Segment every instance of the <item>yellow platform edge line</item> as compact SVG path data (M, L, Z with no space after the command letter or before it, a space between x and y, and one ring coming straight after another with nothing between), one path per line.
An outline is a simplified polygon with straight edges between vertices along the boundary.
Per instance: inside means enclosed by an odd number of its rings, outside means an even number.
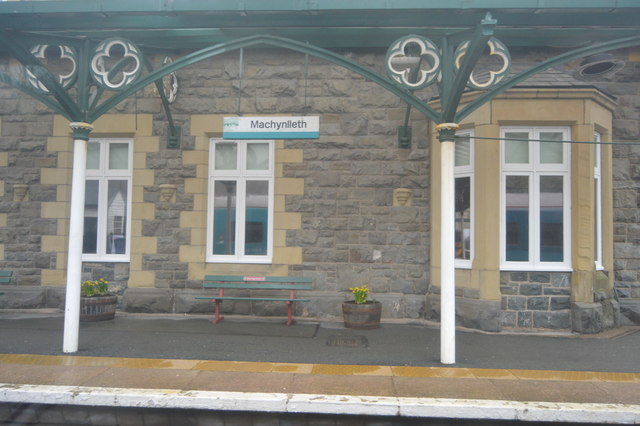
M427 378L510 380L586 381L599 382L640 382L640 373L581 371L503 369L452 367L381 366L371 365L315 364L293 363L202 360L139 358L75 356L65 355L0 354L0 364L13 364L51 366L74 366L143 369L161 369L269 373L283 373L348 376L352 375Z

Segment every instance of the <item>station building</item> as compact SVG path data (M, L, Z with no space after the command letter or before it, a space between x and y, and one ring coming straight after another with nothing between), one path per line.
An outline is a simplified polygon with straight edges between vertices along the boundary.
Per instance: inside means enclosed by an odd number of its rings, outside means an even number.
M150 83L94 117L86 148L81 280L105 278L119 297L119 309L125 312L211 314L211 304L199 299L205 274L312 277L314 290L305 295L311 301L296 304L296 316L304 318L339 318L350 287L367 285L383 306L383 319L439 320L441 291L441 144L436 123L379 82L366 77L364 69L399 87L388 68L394 40L416 33L440 46L447 30L455 41L473 25L454 25L457 16L475 24L486 18L486 8L470 9L416 7L377 8L349 11L319 8L295 10L192 10L146 5L133 12L103 5L99 14L87 4L76 10L56 2L1 3L0 71L4 83L0 89L0 269L13 271L11 281L0 286L0 309L64 308L68 266L74 135L68 110L53 104L66 96L55 92L32 60L44 65L71 99L88 99L77 104L85 113L144 76L211 46L221 45L220 52L182 65L163 77L160 87ZM536 11L515 6L492 9L496 38L504 41L510 52L479 65L471 76L477 80L460 95L458 111L470 111L456 123L454 175L455 222L454 245L456 320L461 325L486 331L555 329L591 333L626 324L640 324L640 73L640 49L628 41L597 63L611 73L586 68L585 55L550 66L485 100L483 89L507 60L511 64L505 79L583 45L576 41L540 35L545 26L527 36L499 24ZM593 31L595 43L626 37L640 46L640 28L626 23L640 7L614 9L611 1L599 0L599 7L585 8L573 30L585 37L587 24L606 15L614 20ZM225 125L237 117L262 123L317 119L318 135L291 137L264 123L255 137L225 135ZM357 67L330 60L311 49L295 51L288 43L236 47L232 42L261 32L317 46ZM431 86L413 90L400 88L438 114L450 107L441 76ZM221 306L229 314L276 316L287 314L283 303L228 301ZM409 25L409 15L435 15L447 18L442 24ZM571 13L551 8L537 11L552 22L567 18ZM82 60L91 66L91 78L63 79L82 67ZM390 16L377 41L367 42L381 16ZM207 30L180 23L206 18L213 22ZM349 23L359 15L367 27L356 34ZM172 37L155 40L145 31L161 29ZM113 54L125 65L108 69ZM140 28L125 26L139 18ZM325 29L324 21L341 23ZM300 33L290 29L300 20Z

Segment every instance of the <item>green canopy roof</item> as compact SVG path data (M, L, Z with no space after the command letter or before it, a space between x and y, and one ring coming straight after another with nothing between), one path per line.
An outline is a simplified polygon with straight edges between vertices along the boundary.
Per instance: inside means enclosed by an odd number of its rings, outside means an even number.
M325 48L388 47L393 40L408 34L418 34L434 39L473 28L489 11L498 22L494 35L510 46L543 46L576 47L590 43L640 34L640 3L636 0L351 0L69 0L52 1L7 1L0 3L0 28L26 36L30 34L54 37L88 37L97 40L115 35L129 39L143 48L172 49L195 49L255 34L270 34L305 42Z

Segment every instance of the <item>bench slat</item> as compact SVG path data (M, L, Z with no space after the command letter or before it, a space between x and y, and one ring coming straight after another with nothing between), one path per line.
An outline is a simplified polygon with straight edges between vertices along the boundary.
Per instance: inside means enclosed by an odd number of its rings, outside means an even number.
M256 289L279 290L312 290L312 285L296 284L286 284L264 283L255 283L251 282L241 283L222 283L205 281L203 285L206 288L214 288L237 289Z
M7 270L0 270L0 284L6 284L11 282L11 278L13 274L13 271Z
M275 301L308 302L310 299L299 299L293 298L295 299L285 298L267 298L245 297L238 297L228 296L220 297L216 296L206 297L199 297L199 296L194 299L215 300L244 300L267 301Z
M305 283L310 284L312 283L312 279L308 277L295 277L273 276L252 276L248 275L240 276L218 275L206 275L203 281L228 282L232 282L247 283L251 282L266 283Z

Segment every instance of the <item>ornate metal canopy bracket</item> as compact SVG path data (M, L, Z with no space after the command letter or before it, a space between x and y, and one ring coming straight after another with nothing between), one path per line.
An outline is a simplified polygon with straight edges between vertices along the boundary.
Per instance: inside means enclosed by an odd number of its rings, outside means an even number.
M512 63L507 47L493 36L493 30L497 22L488 13L468 40L461 41L454 53L451 41L459 38L465 34L457 34L449 38L444 38L439 46L425 37L414 35L403 37L392 43L387 52L385 60L387 75L401 86L411 91L421 89L437 83L442 107L436 122L448 122L454 120L461 96L465 88L476 90L489 90L500 82L507 74ZM480 82L473 72L482 54L488 46L490 55L495 55L502 59L501 69L488 71L489 76L484 82ZM399 147L410 147L411 130L408 123L411 106L408 105L404 126L399 126Z
M24 81L0 72L0 81L7 83L40 101L72 122L93 122L103 114L96 114L104 105L109 103L110 97L100 103L104 91L124 92L129 96L136 92L130 90L141 77L144 64L150 72L154 72L153 68L135 44L123 38L110 38L102 41L93 47L87 42L63 44L34 43L29 50L21 44L33 38L21 39L0 31L0 44L7 48L24 67ZM161 76L155 82L169 123L168 136L168 146L172 148L180 148L180 129L174 123L169 105L174 101L177 93L177 78L174 71ZM68 65L69 71L47 67L47 54L56 53L60 63ZM77 87L75 100L68 92L77 82ZM168 67L172 61L165 59L161 67Z

